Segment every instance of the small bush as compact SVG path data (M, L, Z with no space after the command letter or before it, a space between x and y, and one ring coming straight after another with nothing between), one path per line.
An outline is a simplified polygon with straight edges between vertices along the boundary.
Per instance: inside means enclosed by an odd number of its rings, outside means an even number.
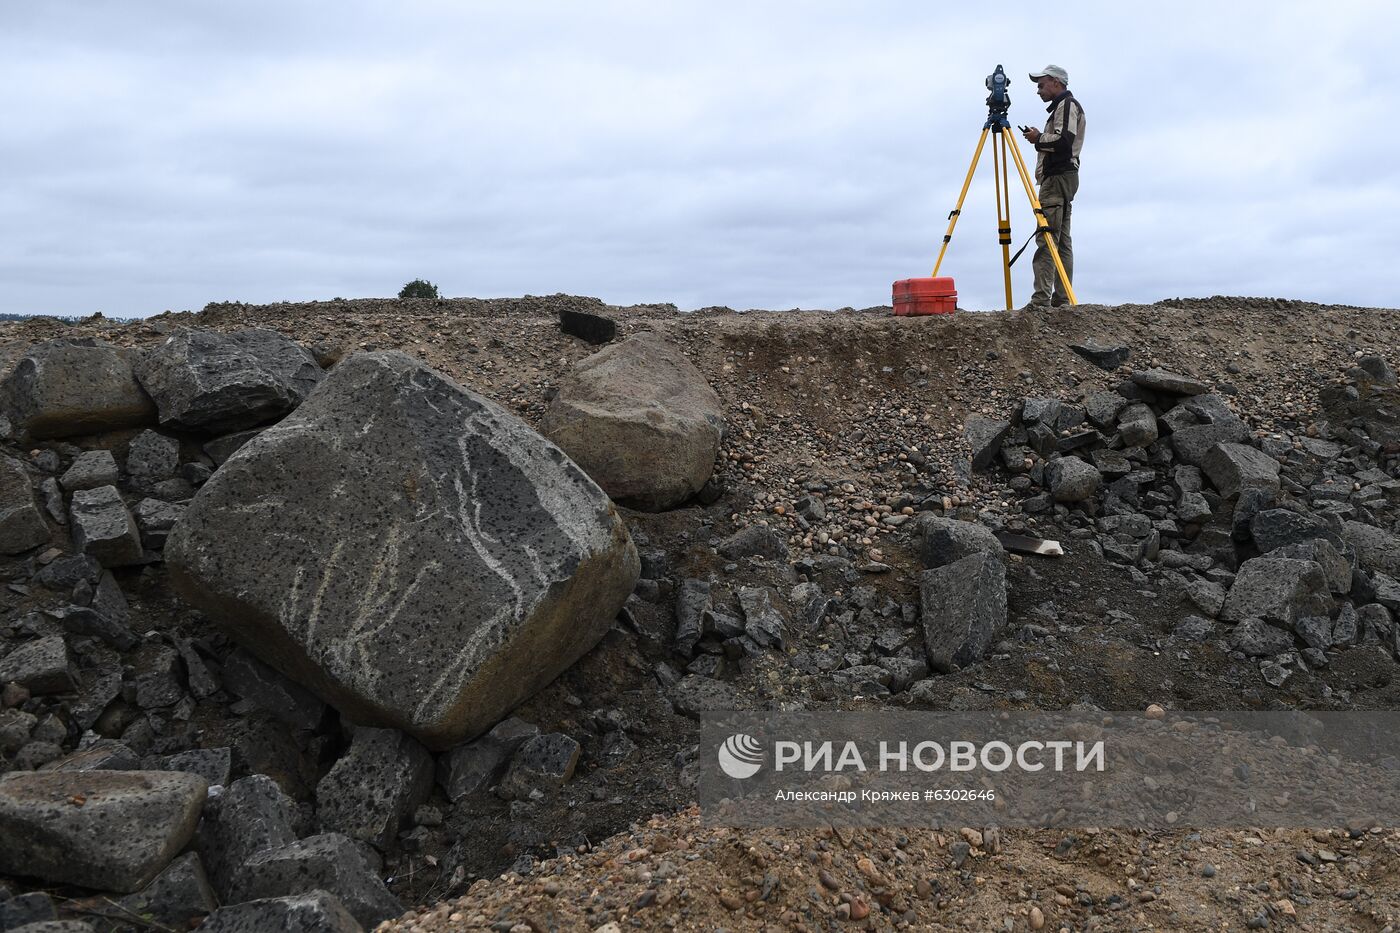
M439 295L437 286L430 282L420 279L416 279L404 285L398 294L398 298L402 299L421 298L437 299Z

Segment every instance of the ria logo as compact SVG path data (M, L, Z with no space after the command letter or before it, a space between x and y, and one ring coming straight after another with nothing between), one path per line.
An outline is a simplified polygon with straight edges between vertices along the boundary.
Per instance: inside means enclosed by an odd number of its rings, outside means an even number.
M744 733L739 733L730 736L718 749L718 759L721 770L728 776L735 779L745 779L753 776L761 769L763 760L763 746L758 740Z

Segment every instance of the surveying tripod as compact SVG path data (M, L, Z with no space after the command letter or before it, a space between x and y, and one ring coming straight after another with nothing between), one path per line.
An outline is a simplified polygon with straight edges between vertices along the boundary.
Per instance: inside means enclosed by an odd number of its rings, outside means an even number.
M999 64L994 73L986 78L986 85L990 92L987 101L989 112L955 208L949 215L949 223L933 274L937 277L989 133L994 133L997 139L993 144L994 173L997 201L999 242L1002 248L1004 279L1007 310L1013 309L1011 265L1016 259L1009 254L1011 244L1009 167L1008 152L1012 157L1036 218L1037 228L1035 235L1042 236L1049 250L1069 303L1074 305L1077 301L1028 171L1014 139L1007 114L1010 105L1006 75Z

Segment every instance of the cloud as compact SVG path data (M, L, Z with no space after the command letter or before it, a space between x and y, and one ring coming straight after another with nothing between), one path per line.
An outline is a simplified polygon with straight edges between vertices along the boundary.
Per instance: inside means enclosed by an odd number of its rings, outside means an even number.
M1175 295L1253 292L1359 304L1396 305L1386 270L1398 170L1381 157L1395 137L1383 118L1397 103L1393 82L1381 74L1400 12L1381 4L1343 6L1321 17L1303 3L1177 4L1169 15L1127 5L1066 7L1072 24L1047 53L1043 18L1016 9L891 3L646 4L616 0L499 5L438 2L197 5L152 0L97 6L61 1L0 9L0 151L7 169L0 240L0 312L145 314L226 299L265 301L394 294L403 281L424 276L456 296L576 291L616 302L674 301L685 307L858 307L888 302L891 280L930 273L986 114L982 77L1001 62L1013 77L1013 121L1039 124L1044 112L1024 74L1051 59L1066 67L1090 117L1075 219L1076 287L1084 301L1147 301ZM999 308L1003 302L989 151L969 193L942 273L956 276L965 307ZM1011 193L1016 244L1030 231L1030 213L1019 187ZM1029 293L1029 255L1014 270L1019 300Z

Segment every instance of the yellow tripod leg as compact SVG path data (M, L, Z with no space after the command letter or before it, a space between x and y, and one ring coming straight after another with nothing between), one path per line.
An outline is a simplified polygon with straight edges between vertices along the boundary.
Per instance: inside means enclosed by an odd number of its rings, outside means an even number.
M950 214L949 223L932 275L937 278L939 268L946 252L976 169L978 162L989 132L989 128L984 128L978 142L971 164L955 208Z
M1020 177L1037 219L1038 229L1047 244L1070 305L1078 304L1052 235L1049 231L1042 208L1035 193L1031 178L1014 139L1011 139L1011 152L1015 159Z
M999 138L994 144L994 169L998 223L998 238L1002 248L1005 292L1007 310L1013 310L1013 300L1009 252L1011 241L1010 210L1010 192L1006 135L1002 128L998 127L995 132ZM1000 159L997 158L998 144L1000 149Z

